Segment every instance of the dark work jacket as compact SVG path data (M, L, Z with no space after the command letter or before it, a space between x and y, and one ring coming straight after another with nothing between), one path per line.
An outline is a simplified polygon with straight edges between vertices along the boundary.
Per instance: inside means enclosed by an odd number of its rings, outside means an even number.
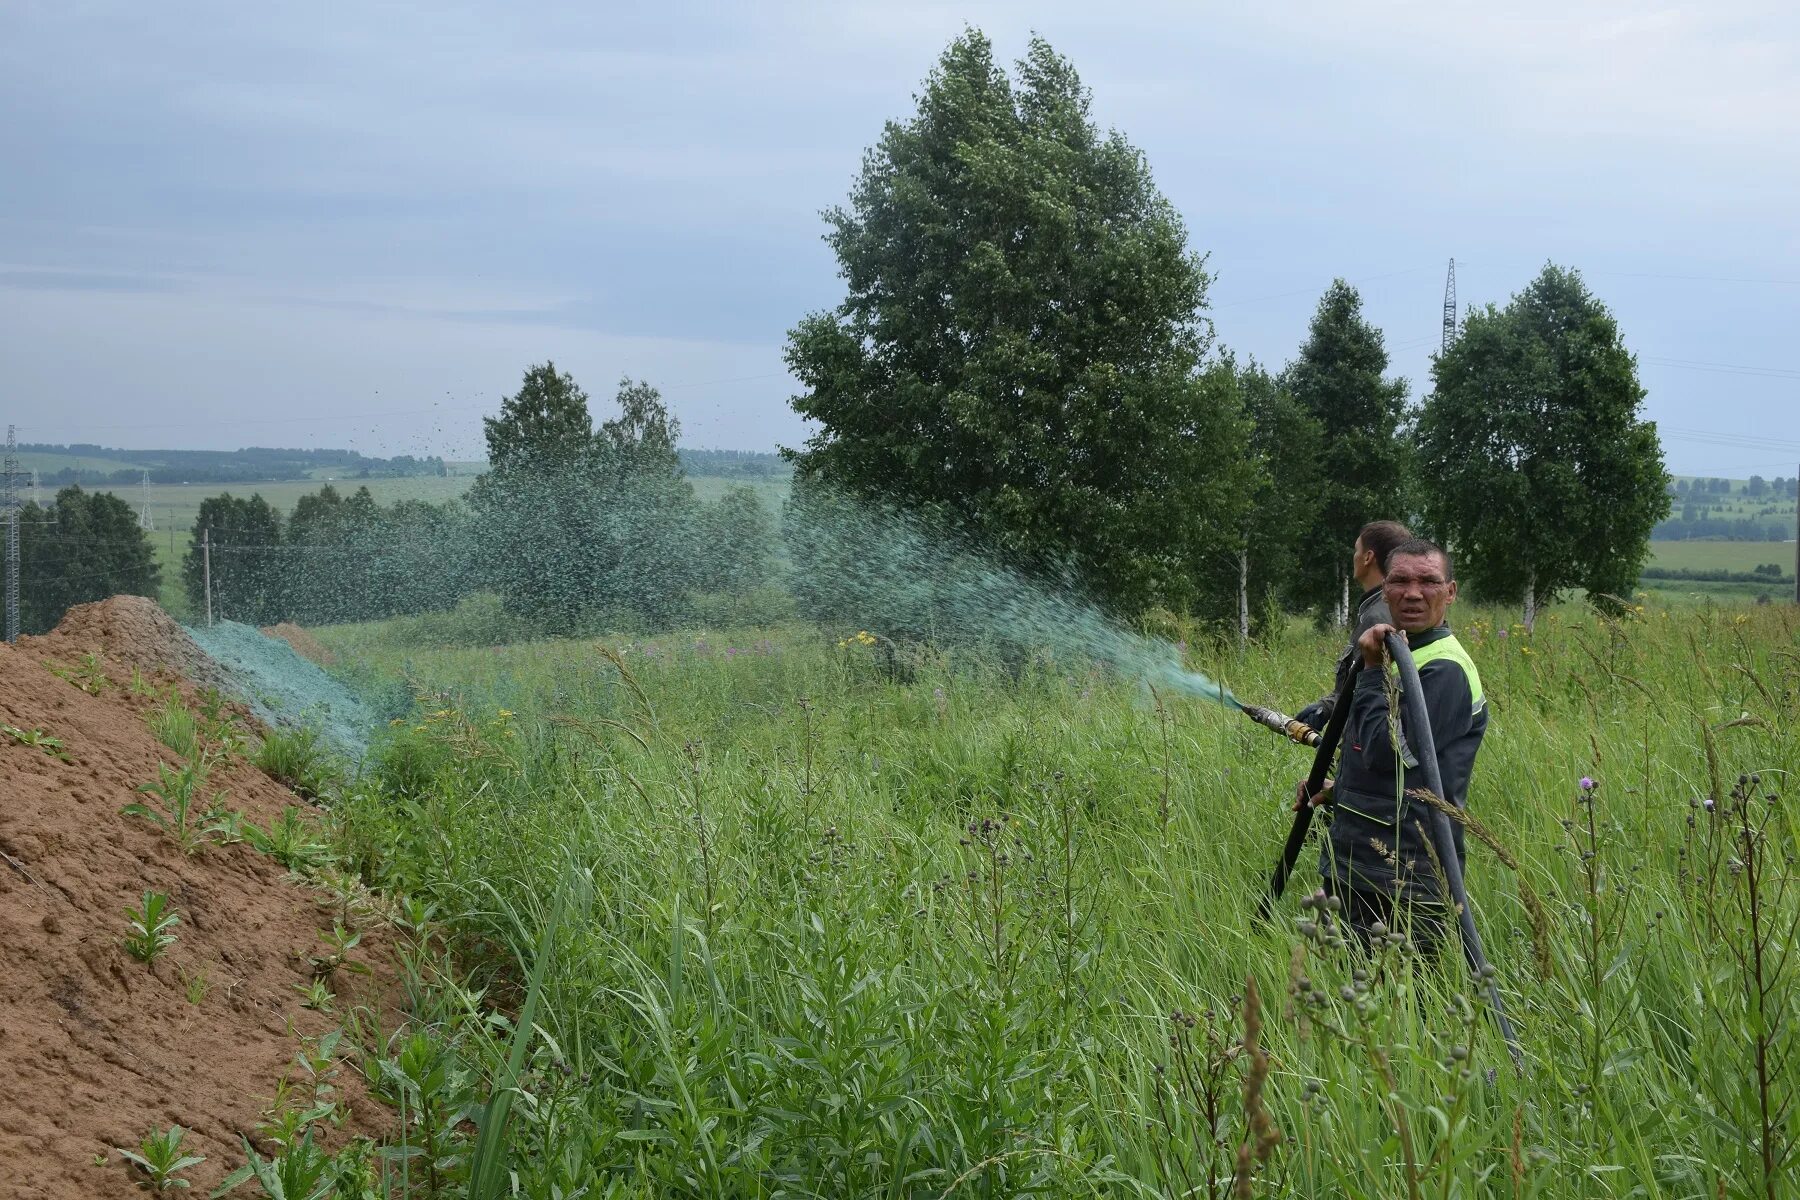
M1382 585L1377 585L1364 592L1359 602L1352 634L1347 648L1337 661L1332 689L1313 706L1319 710L1317 728L1322 730L1335 709L1337 696L1349 674L1361 668L1361 659L1357 644L1363 634L1376 624L1392 623L1391 613L1384 599Z
M1343 886L1424 900L1443 899L1429 850L1432 809L1402 792L1426 787L1425 776L1404 739L1397 751L1390 738L1389 705L1383 670L1361 668L1344 732L1329 837L1321 856L1321 874ZM1489 721L1478 673L1461 665L1468 657L1445 624L1426 633L1407 637L1417 663L1446 800L1463 808L1475 759ZM1451 821L1459 865L1465 857L1462 824Z

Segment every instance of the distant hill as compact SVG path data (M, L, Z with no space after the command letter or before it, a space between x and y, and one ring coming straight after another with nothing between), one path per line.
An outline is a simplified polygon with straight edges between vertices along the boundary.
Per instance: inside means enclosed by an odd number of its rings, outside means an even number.
M78 483L86 488L137 486L146 470L154 485L233 484L326 480L345 481L478 474L486 465L478 462L448 462L437 456L370 457L347 449L291 449L251 447L230 451L161 449L133 450L78 443L69 445L21 444L18 463L24 472L36 471L41 488L56 488ZM781 481L791 477L791 465L772 452L681 448L678 453L688 475L754 481Z
M289 449L250 447L232 451L159 449L135 450L77 443L69 445L21 444L20 469L37 471L42 487L58 487L74 484L91 487L136 485L147 471L152 484L227 484L315 479L330 476L340 479L373 479L446 474L442 458L402 455L391 458L367 457L356 451L340 449Z

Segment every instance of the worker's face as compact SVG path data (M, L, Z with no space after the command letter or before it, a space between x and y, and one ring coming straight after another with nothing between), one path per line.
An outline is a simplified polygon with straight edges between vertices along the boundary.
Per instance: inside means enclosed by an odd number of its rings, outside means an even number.
M1447 608L1455 601L1457 588L1454 581L1446 579L1445 563L1439 555L1396 554L1391 558L1383 587L1384 598L1397 625L1408 633L1420 633L1435 628L1443 622Z

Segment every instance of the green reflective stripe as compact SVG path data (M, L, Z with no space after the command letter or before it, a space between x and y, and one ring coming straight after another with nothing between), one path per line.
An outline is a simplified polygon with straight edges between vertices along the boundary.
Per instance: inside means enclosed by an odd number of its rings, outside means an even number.
M1478 713L1483 709L1485 703L1483 690L1479 674L1472 659L1454 635L1447 635L1413 651L1414 663L1421 669L1429 662L1443 658L1450 659L1462 668L1468 680L1472 697L1472 711Z

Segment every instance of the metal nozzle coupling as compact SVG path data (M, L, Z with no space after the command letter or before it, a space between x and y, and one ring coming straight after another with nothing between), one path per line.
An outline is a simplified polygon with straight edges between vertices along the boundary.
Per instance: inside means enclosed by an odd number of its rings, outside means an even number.
M1269 708L1253 705L1242 705L1241 710L1253 720L1271 730L1303 746L1315 747L1321 738L1319 732L1297 719Z

